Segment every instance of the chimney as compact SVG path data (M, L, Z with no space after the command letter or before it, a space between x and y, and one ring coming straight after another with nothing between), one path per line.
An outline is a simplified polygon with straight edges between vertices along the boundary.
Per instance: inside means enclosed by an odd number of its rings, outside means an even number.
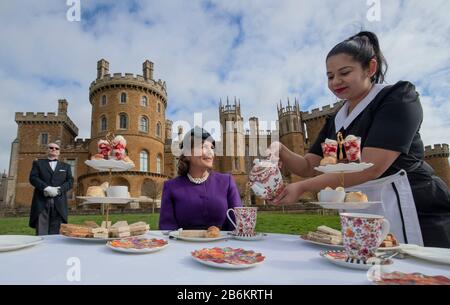
M104 59L102 59L97 62L97 79L101 79L102 78L107 74L109 73L109 62Z
M58 102L58 115L67 115L68 105L68 103L66 99L59 99Z
M143 75L145 80L152 80L153 78L153 66L154 64L148 60L146 60L143 64Z
M170 120L166 120L166 134L165 138L168 139L172 139L172 123L174 123Z

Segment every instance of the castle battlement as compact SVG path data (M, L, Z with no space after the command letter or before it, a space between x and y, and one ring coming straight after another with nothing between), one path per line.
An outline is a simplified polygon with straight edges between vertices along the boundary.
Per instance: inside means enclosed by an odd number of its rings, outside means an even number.
M159 79L157 81L153 79L146 79L141 75L136 75L132 73L113 73L113 75L109 74L106 74L92 82L89 88L90 95L94 91L104 86L113 84L116 85L122 85L139 86L147 89L156 91L160 94L165 98L167 97L167 91L166 82Z
M426 146L424 151L425 153L425 159L436 157L440 157L447 158L450 156L450 153L449 144L435 144L434 147L430 145Z
M227 102L226 104L222 104L222 100L220 98L219 107L219 113L222 114L236 113L240 114L240 100L236 100L236 98L234 98L234 104L229 104L229 101L227 96Z
M72 133L76 136L78 133L78 128L66 114L57 114L54 112L47 112L49 113L41 112L36 113L32 112L21 113L23 112L15 112L15 120L17 124L50 124L61 123L66 125Z
M300 115L300 106L296 98L293 105L290 105L289 98L287 106L283 106L280 100L280 103L277 107L278 117L280 118L289 115Z
M306 111L302 112L302 117L303 121L305 121L320 118L325 116L334 114L343 104L345 102L342 101L335 103L332 105L327 105L322 107L322 109L318 108L313 109L310 111Z

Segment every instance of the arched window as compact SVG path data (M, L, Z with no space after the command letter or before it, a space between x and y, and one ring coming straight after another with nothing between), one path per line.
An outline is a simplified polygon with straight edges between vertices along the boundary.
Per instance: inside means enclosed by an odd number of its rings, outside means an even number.
M141 99L141 106L143 106L147 107L148 105L148 98L146 96L142 96Z
M145 172L149 171L148 170L148 152L145 150L144 150L140 152L140 171Z
M161 111L161 106L159 102L157 105L157 112L160 113Z
M156 128L156 135L159 137L161 137L161 124L162 123L158 122Z
M125 92L122 92L121 95L120 99L120 103L126 103L127 101L127 96Z
M142 132L148 132L148 118L144 116L143 115L140 119L139 126L139 130Z
M119 129L127 129L128 127L128 119L126 114L122 113L119 116Z
M101 116L100 123L100 131L102 132L107 130L107 120L106 116L102 115L104 116Z
M161 163L162 159L160 155L158 155L156 161L156 172L159 174L161 174Z
M101 105L104 106L107 104L107 99L106 95L103 95L101 99Z

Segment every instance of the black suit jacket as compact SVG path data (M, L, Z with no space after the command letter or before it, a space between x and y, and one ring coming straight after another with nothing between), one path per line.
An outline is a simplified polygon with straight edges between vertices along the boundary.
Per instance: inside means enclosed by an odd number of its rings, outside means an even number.
M61 189L61 194L53 198L54 199L55 207L58 212L62 217L64 223L67 223L68 214L68 210L66 192L72 188L73 183L73 179L70 165L66 163L58 161L54 172L46 158L33 161L32 168L29 179L30 183L35 187L32 201L29 224L30 227L35 228L39 215L45 208L47 199L50 197L44 197L44 190L47 186L60 187Z

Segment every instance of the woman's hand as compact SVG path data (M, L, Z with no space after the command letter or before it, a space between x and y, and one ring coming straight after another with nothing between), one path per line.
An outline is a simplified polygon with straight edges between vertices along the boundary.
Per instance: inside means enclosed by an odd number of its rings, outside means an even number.
M298 202L298 201L300 197L305 191L303 188L302 182L301 181L289 184L285 187L285 188L271 203L278 205L285 204L290 204Z
M275 162L279 162L279 167L281 167L280 153L283 148L283 144L277 141L276 141L272 143L266 151L266 155L271 161Z

